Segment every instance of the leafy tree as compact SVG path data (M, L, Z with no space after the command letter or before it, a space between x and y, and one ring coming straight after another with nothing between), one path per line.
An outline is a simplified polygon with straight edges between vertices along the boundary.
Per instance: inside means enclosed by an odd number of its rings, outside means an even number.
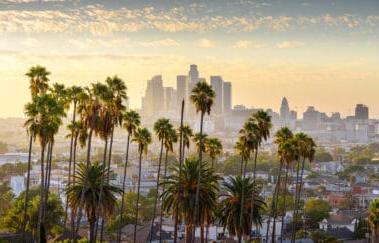
M11 188L9 184L9 182L5 182L1 184L0 185L0 218L3 218L4 216L10 209L13 205L14 195ZM1 219L0 222L1 224Z
M339 241L333 236L323 231L318 230L316 231L315 231L310 234L310 238L316 243L337 243L341 242Z
M378 242L379 234L379 199L376 199L371 202L371 203L368 210L369 214L368 221L369 224L371 229L371 238L373 243Z
M329 217L329 212L331 211L331 207L328 202L320 199L310 199L305 202L304 211L307 225L311 228L318 228L318 224L324 219Z
M63 228L63 220L64 212L61 200L56 194L50 193L47 203L47 208L45 218L45 232L49 235L53 237L62 232ZM19 232L23 230L23 222L24 218L23 215L24 205L25 191L16 198L15 202L4 217L3 223L3 227L10 232ZM30 201L28 204L27 213L27 217L26 232L31 232L34 237L36 237L38 224L38 218L40 203L39 188L35 188L30 190L29 195Z
M317 162L326 162L333 161L333 156L323 148L318 148L316 151L315 155L314 156L314 160Z

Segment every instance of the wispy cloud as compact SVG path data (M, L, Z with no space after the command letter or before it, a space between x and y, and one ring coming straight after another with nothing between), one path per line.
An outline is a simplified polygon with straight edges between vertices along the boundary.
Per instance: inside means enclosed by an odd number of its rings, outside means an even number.
M180 44L175 40L170 38L166 38L166 39L151 41L143 42L139 42L140 45L146 47L169 47L180 46Z
M265 44L259 42L255 42L247 40L239 40L241 41L237 41L233 46L233 48L242 49L257 49L265 47Z
M197 47L204 48L212 48L216 46L216 43L213 41L206 38L201 38L203 39L200 39L196 45Z
M278 44L277 42L276 47L280 49L284 49L295 48L300 47L304 45L304 43L296 41L284 41L279 43Z

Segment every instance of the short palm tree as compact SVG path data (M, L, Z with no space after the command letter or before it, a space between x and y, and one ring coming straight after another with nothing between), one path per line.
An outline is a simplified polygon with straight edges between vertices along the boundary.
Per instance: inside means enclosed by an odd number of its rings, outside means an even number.
M211 159L212 165L211 163L212 168L214 168L214 164L217 157L218 156L222 154L223 147L221 141L217 138L209 138L206 140L205 149Z
M139 160L138 184L137 195L136 210L136 214L134 228L134 234L133 239L134 243L136 242L138 218L139 210L140 187L141 178L142 160L142 156L143 154L147 154L148 148L148 146L151 142L151 133L145 128L138 128L135 133L133 138L132 141L138 144Z
M374 199L376 200L372 201L370 205L368 210L369 214L368 221L371 228L371 242L374 243L378 242L379 234L379 199Z
M227 228L230 234L237 236L241 238L246 235L250 235L250 215L253 211L253 223L260 226L262 222L262 215L266 205L263 198L259 195L260 191L258 187L253 182L250 177L244 178L240 176L236 177L228 177L222 184L222 190L220 206L220 221L223 226ZM244 202L242 206L242 197L244 197ZM242 226L240 223L240 218L242 218ZM242 214L240 208L243 207Z
M82 163L78 165L78 172L76 176L76 184L71 184L67 189L67 193L69 196L69 204L72 209L78 208L82 204L81 200L83 190L84 192L84 206L90 227L90 242L95 242L95 225L98 217L108 217L112 214L117 202L116 195L122 193L121 189L105 181L102 185L102 178L111 173L105 166L98 163L93 163L88 167L86 164ZM101 189L103 194L103 195L99 201ZM99 212L96 210L100 208Z
M220 178L213 172L215 171L204 164L200 165L198 160L191 159L187 159L183 164L181 173L181 177L179 177L180 168L178 163L171 167L171 174L165 178L163 183L166 189L161 196L163 201L161 209L169 214L174 214L177 204L178 206L178 217L180 221L184 221L186 225L186 242L188 243L192 242L193 236L193 226L207 221L207 218L211 216L216 208L219 188L218 181ZM197 216L192 215L197 205L194 204L197 192L201 195L199 197L200 203L199 212ZM201 177L200 183L198 183L198 174L201 174L200 179ZM197 188L198 184L201 187Z
M199 165L201 168L202 162L202 158L203 150L201 149L203 146L203 130L204 116L207 112L208 116L211 112L211 108L213 104L215 96L215 92L212 89L210 85L205 82L198 82L194 88L193 87L192 93L190 97L191 101L194 103L197 113L200 113L200 132L199 153ZM193 211L194 217L197 217L199 210L199 191L197 191L195 201L195 210ZM197 182L200 183L201 179L198 178ZM197 189L199 190L200 186L198 184ZM200 169L198 175L200 178ZM193 234L196 232L193 230Z
M140 119L141 121L140 115L136 112L132 110L130 110L124 114L123 121L123 126L125 130L126 130L128 134L127 139L126 149L125 162L124 167L122 188L123 192L121 203L121 209L120 213L121 221L120 219L121 225L120 229L119 227L117 238L118 242L122 241L121 240L121 227L123 226L124 222L123 215L125 203L124 195L125 191L126 175L128 165L129 157L129 153L130 139L134 134L140 125Z
M182 132L183 141L182 156L183 160L185 157L185 148L189 149L190 145L191 137L192 139L193 133L192 128L188 125L183 125Z

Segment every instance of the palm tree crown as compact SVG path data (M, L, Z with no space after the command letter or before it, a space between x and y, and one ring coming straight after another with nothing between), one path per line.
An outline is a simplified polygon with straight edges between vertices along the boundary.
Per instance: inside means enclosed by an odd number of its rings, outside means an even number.
M213 101L215 97L215 93L211 87L210 85L205 82L198 82L192 91L191 97L190 97L193 103L195 104L196 110L198 112L206 113L210 114L211 108L213 104Z

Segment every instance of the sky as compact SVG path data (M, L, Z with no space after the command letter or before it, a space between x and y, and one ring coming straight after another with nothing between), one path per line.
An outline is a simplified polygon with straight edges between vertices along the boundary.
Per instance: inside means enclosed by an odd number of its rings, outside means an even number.
M146 81L155 75L162 74L165 86L175 86L176 75L187 74L190 63L199 65L200 76L209 80L210 75L221 75L224 80L231 81L233 86L233 105L243 104L249 107L279 109L281 98L287 96L291 108L301 113L310 105L328 113L338 111L345 115L353 114L355 104L362 103L370 106L370 117L379 117L379 0L200 0L196 1L182 0L132 0L0 0L0 117L23 117L23 106L30 100L29 81L25 74L32 65L44 65L51 73L50 82L60 82L70 85L87 85L92 82L103 81L109 76L118 75L127 83L130 107L139 108L146 85Z

